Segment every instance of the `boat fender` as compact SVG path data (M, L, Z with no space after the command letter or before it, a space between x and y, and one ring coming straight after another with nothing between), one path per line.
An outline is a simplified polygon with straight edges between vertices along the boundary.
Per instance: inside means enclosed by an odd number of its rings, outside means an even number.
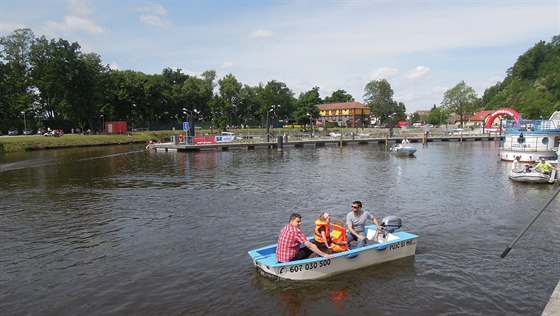
M183 142L184 140L184 138L182 134L179 134L179 142Z
M382 251L386 249L387 247L387 245L381 245L378 247L377 248L378 251Z
M347 258L350 259L358 257L358 253L351 253L347 255Z

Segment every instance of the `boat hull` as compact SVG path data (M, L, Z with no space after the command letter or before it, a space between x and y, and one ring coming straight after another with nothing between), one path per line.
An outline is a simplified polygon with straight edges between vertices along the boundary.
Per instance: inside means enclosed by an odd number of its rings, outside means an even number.
M552 120L552 116L550 120L541 120L515 121L506 122L505 138L500 144L500 159L504 161L512 161L519 155L521 162L533 162L538 160L542 157L548 160L557 160L557 153L560 141L560 128L557 120Z
M412 147L393 147L389 150L395 155L402 156L410 156L414 155L417 150L416 148Z
M282 279L297 280L309 280L320 279L342 273L415 255L418 236L405 232L397 232L389 235L389 241L374 244L340 253L333 254L334 257L330 259L321 257L318 257L284 263L277 263L275 255L276 244L269 246L249 251L249 254L252 258L254 267L266 275Z
M555 180L555 171L553 171L550 177L542 174L538 172L518 173L510 172L509 177L512 180L517 182L532 183L553 183Z

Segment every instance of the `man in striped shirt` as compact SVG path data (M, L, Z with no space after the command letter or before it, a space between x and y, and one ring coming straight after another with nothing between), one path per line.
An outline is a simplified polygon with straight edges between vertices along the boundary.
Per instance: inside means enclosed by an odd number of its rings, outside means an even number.
M308 258L313 252L320 256L328 258L332 258L333 256L322 251L313 243L309 241L300 229L302 216L296 212L290 215L289 223L281 230L278 240L276 255L278 262L285 262L304 259ZM300 244L303 244L307 247L300 248Z

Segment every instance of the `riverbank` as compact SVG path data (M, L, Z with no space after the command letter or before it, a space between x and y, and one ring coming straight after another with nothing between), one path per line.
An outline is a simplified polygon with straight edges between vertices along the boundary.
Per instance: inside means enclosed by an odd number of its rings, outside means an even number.
M127 134L104 134L98 135L76 134L66 134L61 137L49 137L40 135L0 136L0 153L5 153L26 151L80 147L93 146L114 145L132 143L148 143L150 139L157 140L167 139L176 132L173 131L147 131L143 132L135 132Z
M61 137L50 137L38 135L0 136L0 153L69 148L93 146L114 145L132 143L148 143L150 139L156 142L169 142L172 135L186 132L182 131L164 130L166 131L150 131L130 132L126 134L101 134L97 135L79 134L66 134ZM364 129L340 128L332 131L337 131L342 136L332 137L328 134L330 130L322 129L313 130L313 135L308 131L290 128L270 129L270 139L275 140L277 136L282 135L289 136L290 140L326 139L337 140L341 137L346 140L351 140L363 138L387 138L391 130L383 128L368 128ZM230 129L242 143L260 142L266 140L266 130L261 128L252 129ZM431 128L429 137L442 137L461 138L461 136L498 137L495 133L488 134L476 131L466 132L459 135L451 135L446 128ZM399 129L394 129L393 137L398 138L406 137L420 139L425 136L423 129L416 128L403 130ZM217 131L213 130L198 130L196 135L215 135Z

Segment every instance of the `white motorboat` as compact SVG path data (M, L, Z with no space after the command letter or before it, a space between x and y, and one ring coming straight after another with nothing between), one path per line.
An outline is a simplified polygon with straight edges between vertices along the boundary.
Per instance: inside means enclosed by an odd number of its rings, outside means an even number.
M558 157L557 152L559 148L560 138L560 111L556 111L548 120L507 120L505 123L505 139L500 145L500 159L504 161L513 161L516 156L521 156L520 162L533 162L543 157L548 160L556 160Z
M411 145L409 141L405 138L401 143L393 145L390 149L390 152L396 155L403 156L410 156L414 155L417 150L414 146Z
M390 216L383 219L384 226L387 227L385 231L378 234L377 242L360 248L351 249L347 251L333 254L333 258L316 257L307 259L281 263L277 261L275 253L277 244L275 244L252 250L248 252L253 262L254 267L265 275L275 277L280 279L299 280L306 280L319 279L346 272L406 257L415 255L418 236L407 232L395 232L393 231L401 226L401 221L394 216ZM365 227L369 230L377 230L373 224ZM311 235L308 239L313 239Z

